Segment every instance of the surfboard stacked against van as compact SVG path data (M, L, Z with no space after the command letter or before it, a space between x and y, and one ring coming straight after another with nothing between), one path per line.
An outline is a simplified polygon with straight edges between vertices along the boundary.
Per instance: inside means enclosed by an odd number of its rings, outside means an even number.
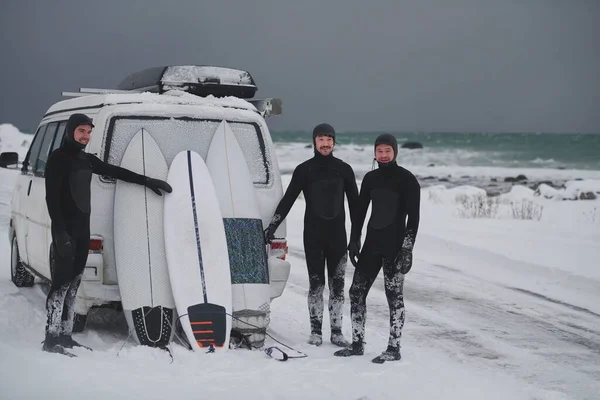
M84 330L88 310L97 306L122 306L133 337L142 345L164 346L171 340L179 323L193 349L212 348L228 349L231 328L247 337L253 346L262 346L270 319L270 302L282 294L289 275L285 221L278 229L275 242L266 247L262 235L283 193L277 160L265 118L282 113L280 99L253 99L258 87L247 71L212 66L169 66L148 69L130 75L114 89L82 89L76 93L62 93L73 98L56 103L44 114L25 159L14 191L9 236L12 246L11 277L16 286L32 286L35 276L47 281L52 279L49 266L50 222L45 201L44 169L48 154L61 144L67 120L72 113L85 113L93 119L95 128L86 150L106 161L169 182L174 192L163 197L148 194L145 187L98 176L92 177L92 200L90 253L76 303L76 331ZM3 160L14 160L11 154L2 154Z

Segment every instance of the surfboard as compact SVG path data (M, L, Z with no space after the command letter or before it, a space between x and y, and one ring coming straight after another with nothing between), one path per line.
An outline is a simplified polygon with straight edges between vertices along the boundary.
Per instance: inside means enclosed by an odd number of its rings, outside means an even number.
M232 287L233 328L248 337L251 343L256 346L260 346L264 343L266 329L269 323L270 305L270 291L266 249L264 241L262 221L254 186L247 163L241 148L230 126L226 121L222 121L213 137L207 153L206 164L211 174L220 207L227 240Z
M173 331L175 303L172 294L167 265L164 242L163 211L164 196L159 196L144 186L118 180L116 184L114 206L114 243L118 283L124 312L131 334L139 344L156 347L165 347L172 338ZM137 173L163 180L167 178L168 168L164 157L157 144L149 133L142 128L131 140L125 151L120 166Z
M164 212L165 228L165 243L169 274L178 315L189 342L194 350L215 348L228 350L231 325L231 279L226 237L218 201L211 177L204 161L199 154L191 151L183 151L176 155L170 166L167 181L174 190L165 199Z

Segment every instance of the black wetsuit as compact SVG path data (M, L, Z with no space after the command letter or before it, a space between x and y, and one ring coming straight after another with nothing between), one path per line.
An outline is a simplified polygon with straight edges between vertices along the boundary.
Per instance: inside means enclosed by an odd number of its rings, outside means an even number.
M351 242L359 241L368 206L372 201L372 211L363 248L360 255L350 291L353 343L363 344L366 313L366 296L383 266L385 291L390 311L390 325L389 348L398 349L404 322L404 310L403 291L404 275L401 271L403 254L408 254L412 258L412 250L417 234L419 224L420 192L420 185L413 174L392 161L366 174L361 186L355 223L353 223L351 233ZM409 264L406 268L411 269Z
M332 334L341 334L342 320L342 308L344 301L344 287L345 267L347 259L347 239L345 221L344 192L347 197L352 218L352 211L355 207L358 196L358 191L353 170L349 165L332 155L324 156L315 151L315 156L301 164L295 169L290 183L275 212L271 226L273 231L286 217L299 194L303 192L306 203L303 234L304 246L309 278L309 287L308 304L311 327L311 333L321 335L324 306L323 301L323 294L325 282L325 263L327 263L328 286L330 291L329 308Z
M49 349L62 341L66 337L69 341L73 328L74 311L73 307L78 289L88 256L90 236L90 182L93 173L147 186L154 190L157 186L164 189L169 185L164 186L158 181L119 167L108 164L91 154L82 151L85 146L75 141L73 137L74 131L77 126L86 124L91 125L91 121L86 115L74 114L68 121L63 144L49 155L45 172L46 202L51 221L52 243L50 251L50 262L52 277L52 283L47 299L47 319L45 349Z

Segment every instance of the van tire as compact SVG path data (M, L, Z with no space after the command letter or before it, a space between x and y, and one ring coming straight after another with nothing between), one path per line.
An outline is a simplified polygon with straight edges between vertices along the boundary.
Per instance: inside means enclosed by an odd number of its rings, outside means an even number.
M26 270L20 258L16 234L12 237L11 252L11 281L18 287L29 287L33 286L34 282L34 276Z

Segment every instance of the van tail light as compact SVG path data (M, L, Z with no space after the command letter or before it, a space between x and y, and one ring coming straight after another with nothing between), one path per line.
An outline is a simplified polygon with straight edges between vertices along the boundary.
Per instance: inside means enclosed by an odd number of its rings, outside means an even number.
M283 239L276 239L271 242L269 255L274 256L283 260L285 260L288 252L288 249L287 240Z
M91 254L95 254L102 253L103 247L103 239L100 237L91 237L89 243L89 253Z

